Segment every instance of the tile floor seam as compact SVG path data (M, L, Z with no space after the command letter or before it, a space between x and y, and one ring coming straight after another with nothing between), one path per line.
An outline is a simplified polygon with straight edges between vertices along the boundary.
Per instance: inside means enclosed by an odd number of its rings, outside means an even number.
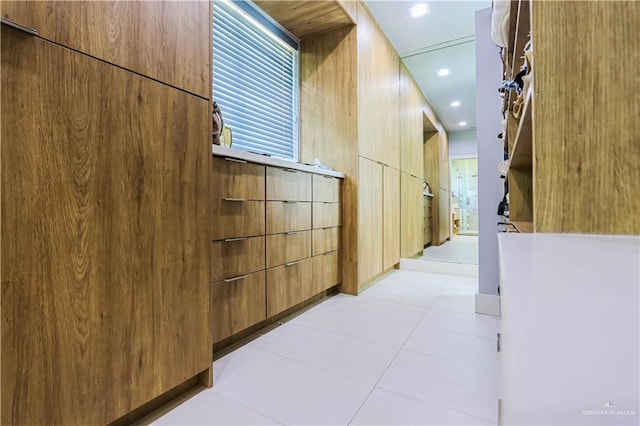
M500 373L500 368L494 370L494 369L472 365L462 362L453 360L432 354L428 354L409 349L403 348L399 351L403 351L411 354L429 357L461 366L469 368L480 371L484 373L492 373L490 374Z
M280 425L286 426L284 425L286 424L278 421L279 420L274 419L271 417L252 408L247 406L240 402L230 398L218 392L212 387L210 390L218 396L224 399L240 406L252 412L268 419Z
M405 324L416 324L412 321L404 321L396 319L384 317L377 315L371 314L367 312L363 311L360 311L359 313L370 318L374 318L383 320L387 320ZM337 308L333 307L326 307L323 309L329 309L333 310ZM418 307L422 309L426 309L428 308L422 307ZM405 306L411 306L409 305L402 305ZM401 304L399 303L395 303L399 305ZM315 312L319 312L321 311L317 311ZM388 302L391 303L393 302Z
M300 364L327 372L333 374L340 376L344 378L352 380L371 387L372 384L356 378L349 376L343 374L326 368L315 365L287 356L274 352L270 350L254 346L251 346L251 348L277 356L288 360L296 362ZM273 340L270 341L277 343ZM394 350L397 348L393 348Z
M307 324L295 324L295 325L309 328L335 334L340 336L352 338L361 341L369 343L378 344L376 345L382 346L389 349L399 350L401 349L395 346L388 345L370 340L364 339L350 335L342 333L337 332L333 330L329 330L319 327Z
M497 341L497 334L495 338L482 336L466 332L459 331L447 329L442 328L430 325L421 324L417 324L419 328L428 328L445 332L448 332L456 334L460 334L462 335L475 337L488 340L493 342ZM498 333L499 331L495 332Z
M401 302L395 302L395 303L404 305L405 306L418 307L422 307L428 309L430 309L433 302L428 306L423 305L419 305ZM383 300L385 299L380 299L374 296L368 296L366 297L371 298L377 300ZM436 297L438 296L437 294L433 296L427 296L430 297ZM363 296L359 296L357 297L361 297Z
M372 389L346 425L351 425L351 424L357 415L368 400L371 395L387 372L402 350L401 347L388 364L374 385ZM403 346L412 334L418 324L416 324L403 343ZM425 312L420 320L420 321L424 318Z
M376 386L376 389L378 389L393 393L400 396L431 405L448 410L470 417L484 421L491 422L491 420L459 410L460 409L454 409L434 402L408 395L406 395L400 392L380 386Z

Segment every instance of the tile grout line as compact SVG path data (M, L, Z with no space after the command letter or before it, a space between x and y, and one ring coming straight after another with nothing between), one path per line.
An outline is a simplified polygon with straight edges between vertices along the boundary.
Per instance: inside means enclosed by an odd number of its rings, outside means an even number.
M376 382L373 386L371 390L360 406L356 411L347 424L347 425L351 425L351 424L364 405L368 400L371 395L387 372L390 367L396 359L402 350L402 348L413 333L418 324L416 324L407 337L403 343L402 347L399 349L393 358L389 363ZM428 311L427 309L418 322L422 321L422 320Z
M494 374L496 373L500 373L500 369L496 370L484 367L476 366L453 360L439 356L431 354L427 354L415 351L416 350L406 349L404 348L400 350L414 355L416 355L433 358L435 359L471 369L480 371L486 373L490 373Z
M254 409L245 405L218 392L213 389L215 388L211 388L211 391L221 398L225 400L238 405L252 412L253 413L266 418L275 422L280 425L286 425L275 419L274 419L267 415L257 411Z

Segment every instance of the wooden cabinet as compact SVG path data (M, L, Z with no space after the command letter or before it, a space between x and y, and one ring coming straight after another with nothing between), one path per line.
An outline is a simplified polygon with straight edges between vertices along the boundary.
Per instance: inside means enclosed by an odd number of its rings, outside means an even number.
M2 1L2 17L38 31L38 36L55 43L143 75L207 99L211 99L210 28L210 11L208 2L194 1L164 1L160 2L128 1L32 1Z
M266 159L255 154L241 153L243 158L256 159L252 161L233 157L215 157L213 181L217 184L226 184L228 188L218 188L213 192L218 198L214 198L214 235L219 241L213 241L212 275L219 280L214 286L216 296L211 299L215 322L211 324L214 343L221 345L232 343L234 336L250 327L290 309L340 282L338 240L340 232L340 179L313 174L296 168L295 164L286 169L262 163ZM323 257L328 250L335 253L319 261L310 256ZM314 193L323 201L315 201ZM312 230L316 224L321 227Z
M384 166L383 171L383 269L388 269L399 263L400 259L400 243L401 239L400 226L400 220L401 208L400 203L401 199L400 186L400 171L388 166Z
M416 254L423 249L424 223L424 208L422 198L422 180L403 172L401 175L401 187L402 199L405 200L401 214L401 256L407 258Z
M358 283L365 282L383 271L383 195L380 189L383 188L383 165L360 156L359 160L358 219Z
M403 62L400 67L400 160L400 169L405 172L419 178L423 178L424 169L423 164L423 127L424 114L423 109L423 95L420 89Z
M432 197L425 196L423 197L424 205L424 239L423 243L425 246L432 243Z
M211 286L212 338L213 342L218 342L266 319L266 283L264 270L251 274L227 279L213 284Z
M211 205L209 201L210 142L208 101L66 48L2 25L1 44L1 101L3 106L1 128L1 308L2 360L1 423L16 425L57 424L107 424L211 368L209 313ZM82 7L79 3L60 4L43 2L33 5L20 2L19 6L41 8L50 16L52 30L91 27L79 18L68 24L57 19L65 8ZM3 13L8 13L8 3L2 2ZM86 17L93 21L106 16Z
M272 316L277 314L304 301L315 294L312 285L312 263L310 258L307 259L290 263L274 268L267 270L267 315Z

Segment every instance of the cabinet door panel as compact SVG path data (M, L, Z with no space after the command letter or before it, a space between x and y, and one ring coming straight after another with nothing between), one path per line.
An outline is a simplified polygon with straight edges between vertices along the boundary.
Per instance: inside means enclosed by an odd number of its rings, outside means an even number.
M313 177L313 201L320 202L340 202L340 188L341 180L334 177L314 174Z
M2 1L2 15L7 19L38 31L40 37L182 89L208 99L211 97L210 73L210 42L209 3L199 1Z
M359 158L358 218L358 283L361 285L377 274L383 271L383 203L382 190L383 186L382 175L382 165L362 157Z
M236 279L218 282L212 285L211 296L212 328L213 342L216 343L223 339L241 331L266 319L266 301L265 272L261 271L241 277L236 277Z
M256 236L265 234L265 201L237 201L225 199L215 199L212 201L213 207L213 217L214 221L212 239L219 240L230 238Z
M1 37L2 72L1 99L3 105L1 129L1 242L2 424L107 424L211 366L209 319L209 264L211 209L208 199L211 156L207 101L4 26Z
M267 200L298 201L312 201L312 178L311 174L302 172L295 170L283 169L275 167L267 167L266 173L267 177L266 194Z
M339 249L340 233L342 228L338 227L332 227L330 228L314 229L312 232L312 255L314 256Z
M267 270L267 316L272 316L277 314L304 301L313 295L311 269L312 265L311 258L292 264L281 266Z
M211 282L217 282L226 279L257 271L265 268L265 236L259 236L251 238L237 238L212 242L212 257L211 261L212 269L212 273Z
M266 237L267 241L267 250L266 254L267 262L267 268L269 268L291 262L306 258L311 256L311 231L300 231L297 232L269 235Z
M400 171L385 165L383 180L384 186L383 190L384 204L383 208L384 224L383 247L384 269L390 268L399 262L400 256Z
M215 178L212 184L212 194L214 198L230 198L252 200L265 200L265 166L251 163L246 163L241 160L221 157L214 157L213 163Z
M317 294L339 283L341 279L340 274L339 255L339 251L333 251L312 258L313 284L313 293Z
M291 202L269 201L267 203L266 230L267 234L283 233L288 232L292 232L311 229L311 202Z
M314 202L312 215L313 219L313 229L332 227L336 227L341 225L341 203Z

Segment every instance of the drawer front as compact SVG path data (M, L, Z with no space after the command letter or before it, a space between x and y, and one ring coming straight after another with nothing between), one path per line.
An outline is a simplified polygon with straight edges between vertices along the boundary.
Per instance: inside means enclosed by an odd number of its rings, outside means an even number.
M340 202L340 179L328 176L320 175L313 175L313 201L330 202Z
M314 256L336 250L339 248L340 235L341 227L332 227L330 228L314 229L312 232L312 255Z
M228 278L230 278L265 269L265 236L248 238L235 238L226 240L216 241L212 242L212 256L211 260L212 270L212 282L216 282Z
M266 238L266 267L270 268L306 258L311 257L311 231L300 231L288 233L269 235Z
M237 279L217 282L211 285L211 309L212 333L214 343L241 331L266 319L266 290L265 271L260 271Z
M267 201L266 226L266 230L267 234L272 234L307 230L311 229L311 203L307 202L295 202Z
M312 282L312 262L310 258L292 264L280 266L267 270L267 316L272 316L288 309L307 299L313 295Z
M268 167L266 171L266 194L267 200L311 201L312 181L311 174L299 171L272 167Z
M221 157L214 157L214 178L212 183L213 187L212 193L214 198L228 198L252 200L265 200L265 166L245 162L242 160L238 160Z
M213 199L213 240L220 240L230 238L263 235L265 232L265 201L231 201L223 199Z
M313 202L313 227L314 229L340 226L341 222L340 208L342 204L338 203Z
M335 251L314 257L313 256L312 261L313 284L314 294L319 293L341 282L341 277L339 259L339 251Z

